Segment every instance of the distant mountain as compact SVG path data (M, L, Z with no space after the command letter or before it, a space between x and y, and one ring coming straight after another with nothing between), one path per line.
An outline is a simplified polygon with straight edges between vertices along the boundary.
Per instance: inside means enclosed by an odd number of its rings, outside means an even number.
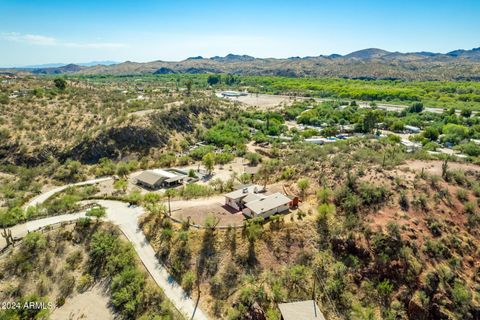
M379 58L387 55L392 53L381 49L373 48L368 48L370 49L365 49L353 52L342 57L346 58L367 59Z
M245 61L253 61L257 58L247 55L241 55L229 54L224 57L214 56L216 57L209 58L212 60L222 62L226 62Z
M479 48L475 48L471 50L463 50L463 49L452 51L446 54L447 55L452 57L463 58L480 61L480 46Z
M80 71L83 67L80 66L75 64L70 64L63 66L59 67L47 68L40 68L34 69L33 68L32 73L37 74L59 74L72 73Z
M283 59L269 58L257 58L247 55L229 54L223 57L217 56L206 58L201 56L191 57L182 61L155 61L143 63L139 63L128 61L121 63L109 65L99 62L93 66L87 66L76 64L51 68L32 69L31 73L42 74L59 74L63 73L86 74L107 74L118 75L137 74L228 73L242 75L263 75L297 77L336 77L358 79L388 79L411 80L463 80L480 81L480 48L469 50L456 50L445 54L429 52L414 52L408 53L392 52L376 48L369 48L344 55L334 54L328 56L292 57Z
M49 63L51 64L30 65L29 66L17 67L15 68L24 69L36 69L55 68L62 67L70 64L66 63ZM94 61L83 63L70 63L80 66L87 66L87 67L99 65L104 65L106 66L116 64L119 62L112 61L106 60L108 61Z

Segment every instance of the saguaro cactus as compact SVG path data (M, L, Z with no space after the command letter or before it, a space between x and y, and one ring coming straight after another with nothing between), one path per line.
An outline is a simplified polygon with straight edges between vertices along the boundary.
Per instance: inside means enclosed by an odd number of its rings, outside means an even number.
M1 234L5 239L7 243L7 247L11 245L13 245L13 238L10 229L3 228L3 230Z

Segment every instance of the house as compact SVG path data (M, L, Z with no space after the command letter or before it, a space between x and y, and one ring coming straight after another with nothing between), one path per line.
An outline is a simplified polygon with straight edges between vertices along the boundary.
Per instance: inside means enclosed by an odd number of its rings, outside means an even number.
M283 303L277 305L280 310L281 314L281 320L325 320L324 316L318 307L315 301L311 300L307 300L305 301L301 301L289 303Z
M257 193L261 190L261 187L256 185L245 185L238 189L229 193L225 194L225 204L237 210L242 210L245 205L245 197L250 196L247 200L252 200Z
M421 149L422 145L419 143L417 143L404 139L402 141L401 139L401 144L406 147L406 152L410 153L415 151Z
M163 187L170 187L182 183L185 178L185 176L175 172L157 169L152 170L148 170L143 172L136 177L136 184L141 185L147 188L152 189L157 189Z
M224 195L225 197L225 204L236 210L241 210L244 215L252 218L260 216L266 218L274 214L287 211L293 204L294 200L278 192L270 195L261 194L261 187L257 185L245 185L240 188Z
M277 213L281 213L289 210L291 199L279 192L266 196L255 197L249 198L245 198L245 207L242 211L245 215L252 218L260 216L266 218Z
M421 129L417 127L408 125L405 125L404 127L405 131L412 133L420 133Z

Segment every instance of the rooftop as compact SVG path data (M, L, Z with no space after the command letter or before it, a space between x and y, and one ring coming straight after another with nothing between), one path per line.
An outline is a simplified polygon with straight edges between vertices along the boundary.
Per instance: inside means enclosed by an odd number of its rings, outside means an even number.
M163 177L168 178L173 178L177 176L179 176L178 175L172 172L167 171L160 169L152 169L154 170L149 170L152 172Z
M161 176L152 171L145 171L141 173L136 177L137 180L150 185L154 185L160 180L164 178L164 177Z
M282 194L278 192L260 199L245 203L245 206L255 213L260 214L268 211L283 205L290 203L291 199Z
M298 319L307 320L325 320L325 319L322 313L315 302L312 300L305 300L307 301L302 301L287 303L278 304L278 306L282 315L283 320L300 320Z
M251 185L244 188L241 188L237 190L231 192L224 195L225 197L233 199L239 199L245 197L250 194L254 194L260 190L261 190L261 187L256 185Z

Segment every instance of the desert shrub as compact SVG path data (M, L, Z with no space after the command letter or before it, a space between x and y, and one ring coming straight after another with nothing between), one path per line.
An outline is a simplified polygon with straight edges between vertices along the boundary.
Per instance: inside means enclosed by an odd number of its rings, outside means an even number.
M426 195L422 193L422 194L419 195L414 197L412 201L412 205L418 209L423 211L427 211L428 209L428 199Z
M249 162L249 164L254 166L260 163L261 161L261 157L258 153L254 152L248 152L245 156L245 157Z
M189 156L193 159L199 161L197 160L202 160L202 159L206 154L211 153L216 149L214 147L210 145L205 145L207 146L201 146L197 148L192 150L189 152Z
M466 186L470 185L469 184L469 180L466 176L464 171L460 169L455 169L457 170L450 170L449 172L454 181L459 185Z
M79 292L83 292L93 285L94 281L94 279L89 273L82 275L79 280L77 285L77 289Z
M75 277L70 274L66 274L68 275L63 275L60 281L59 286L59 292L61 297L65 298L69 296L73 291L75 287Z
M325 187L318 190L316 196L317 194L317 199L320 204L322 204L329 203L332 199L333 193L331 189Z
M131 204L137 205L140 204L143 198L142 194L138 191L131 191L125 198L125 200Z
M213 188L209 186L193 183L189 184L188 184L180 189L179 190L179 195L185 199L189 199L203 197L207 197L213 195L215 192Z
M66 259L66 262L68 266L68 269L73 270L74 270L79 266L83 259L83 255L81 251L80 250L76 250L68 255Z
M441 240L430 239L426 241L425 241L423 249L425 253L432 257L437 258L441 258L448 259L451 255L450 251L444 244Z
M80 196L76 195L65 194L47 201L44 205L48 213L48 214L52 215L69 212L74 211L79 209L78 201L82 200Z
M456 193L457 197L461 202L465 202L468 201L468 191L464 189L460 188L458 188Z
M362 200L363 204L368 206L377 205L384 203L388 199L389 195L388 191L385 187L381 186L374 186L370 184L363 182L358 188L358 194Z
M183 275L182 280L182 286L187 293L191 292L195 283L196 279L194 272L191 270L189 270Z
M0 227L7 227L12 226L18 223L19 222L24 220L25 216L24 211L22 208L18 207L13 207L15 208L7 209L0 209Z
M132 267L126 268L112 279L111 288L112 292L111 299L112 304L120 313L126 317L133 317L138 311L142 298L142 294L145 282L143 273Z
M89 217L95 217L97 220L105 216L106 215L106 211L105 208L98 206L97 206L90 209L86 212L86 216Z
M410 206L410 201L409 201L407 193L405 191L401 191L400 194L399 200L399 204L403 211L408 211Z
M432 234L436 237L437 237L441 236L442 232L442 226L440 222L437 221L439 220L433 219L427 219L427 226Z
M472 295L469 288L461 282L457 280L454 285L451 291L451 293L452 299L456 306L456 309L462 314L466 313L465 312L468 308L472 299Z

